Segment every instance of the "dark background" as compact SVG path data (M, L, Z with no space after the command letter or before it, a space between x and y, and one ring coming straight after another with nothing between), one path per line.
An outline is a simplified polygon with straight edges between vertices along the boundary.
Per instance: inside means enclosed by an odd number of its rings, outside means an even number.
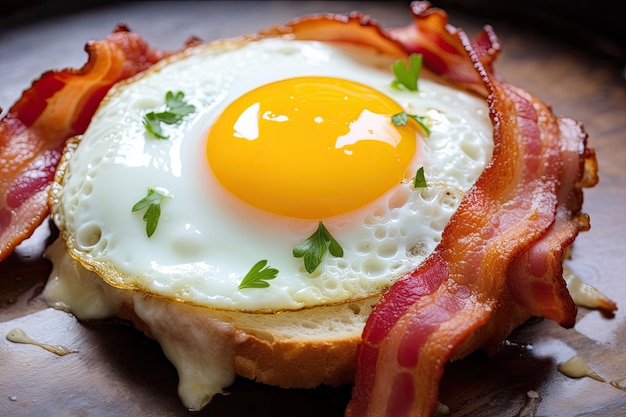
M492 0L431 0L432 4L450 11L454 10L481 17L486 22L491 23L497 21L500 26L503 22L523 29L543 34L586 50L597 57L609 60L620 66L626 65L626 24L623 13L617 11L620 5L616 2L610 2L606 0L534 0L514 1ZM0 30L8 30L16 26L77 10L93 9L118 3L123 0L4 0L2 8L2 17L0 17ZM401 1L408 4L410 1L405 0Z

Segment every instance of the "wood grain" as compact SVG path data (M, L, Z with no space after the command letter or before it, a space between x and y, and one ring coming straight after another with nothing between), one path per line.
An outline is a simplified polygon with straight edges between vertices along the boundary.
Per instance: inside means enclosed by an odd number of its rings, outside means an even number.
M502 21L485 21L478 17L450 11L450 21L474 35L485 22L493 25L504 48L495 68L506 80L525 88L552 106L555 113L581 120L588 131L590 145L596 149L600 165L601 183L586 192L584 209L591 215L592 229L580 235L574 246L571 267L584 279L616 300L620 309L611 317L581 307L575 328L567 330L545 320L532 320L514 332L493 357L478 352L467 359L449 364L443 379L441 401L450 407L449 416L625 416L626 392L589 378L571 379L558 372L555 367L575 354L582 356L595 371L610 381L626 378L626 293L625 284L626 214L626 98L623 68L571 45ZM177 374L156 344L122 322L80 323L71 315L48 308L39 296L50 266L40 255L47 241L54 237L47 223L0 266L0 416L187 416L176 395ZM33 22L0 33L0 107L8 108L32 79L46 69L82 65L86 57L82 48L87 39L104 37L119 21L124 21L156 46L174 50L189 36L197 35L206 40L252 32L308 13L362 10L388 26L401 26L410 21L406 2L269 2L183 2L125 3ZM341 416L350 393L350 387L303 390L284 390L238 379L227 396L219 397L196 416ZM17 326L38 342L64 345L78 352L60 357L35 346L11 343L3 337ZM526 393L536 391L540 401L531 401Z

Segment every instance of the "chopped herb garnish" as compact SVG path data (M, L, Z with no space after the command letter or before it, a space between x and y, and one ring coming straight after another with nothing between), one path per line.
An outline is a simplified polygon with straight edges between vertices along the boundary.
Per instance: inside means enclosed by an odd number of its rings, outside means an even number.
M408 68L404 60L397 60L392 66L392 70L395 76L392 86L399 89L402 86L411 91L418 91L418 80L422 65L422 54L410 54L408 61Z
M314 272L316 268L320 265L327 250L335 257L343 257L343 250L341 246L332 236L320 220L317 230L308 238L293 249L293 255L297 258L304 258L304 264L306 271L310 274Z
M155 112L150 112L144 115L143 123L147 131L155 137L159 139L167 139L167 136L163 134L160 123L161 123Z
M189 104L184 101L184 93L180 91L176 93L169 91L166 94L166 110L161 112L149 112L144 116L143 123L147 131L157 138L160 139L166 139L169 137L163 133L161 123L170 124L176 124L182 121L183 117L195 111L195 107L193 105Z
M149 188L146 196L135 204L132 208L132 212L137 212L146 209L143 218L144 222L146 222L146 232L148 237L151 237L154 233L157 227L161 213L161 200L172 197L165 190L159 189Z
M249 288L264 288L269 287L269 283L266 281L276 278L278 271L277 269L266 266L267 264L267 260L262 260L257 262L244 277L240 284L239 283L238 289Z
M430 136L430 130L427 124L428 118L427 116L420 116L409 114L405 112L401 112L391 116L392 123L396 126L405 126L410 118L416 121L419 125L425 132L427 136Z
M414 178L413 187L416 188L423 188L427 187L427 184L425 179L424 170L424 169L425 168L421 167L417 170L416 174Z

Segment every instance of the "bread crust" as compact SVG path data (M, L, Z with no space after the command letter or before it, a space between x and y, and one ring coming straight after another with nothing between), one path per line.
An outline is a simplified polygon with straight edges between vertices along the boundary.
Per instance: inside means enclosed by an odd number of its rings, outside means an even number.
M312 388L323 384L334 386L353 383L356 370L356 352L364 326L379 296L338 305L316 307L303 310L274 314L214 313L222 320L230 321L234 326L248 334L246 340L235 347L235 370L238 375L266 384L287 388Z
M338 386L353 383L356 370L356 352L365 323L378 299L378 296L353 302L271 314L260 314L237 312L217 311L143 294L170 309L175 309L177 315L203 315L207 320L201 320L207 327L201 331L214 331L209 327L216 318L219 322L230 324L241 336L233 346L233 366L237 375L266 384L286 388L312 388L322 385ZM119 290L122 300L117 315L120 319L128 320L148 337L155 338L148 324L136 313L131 290Z
M340 340L328 341L278 340L272 342L252 336L236 347L235 366L236 374L266 384L278 386L284 388L312 388L324 384L334 386L353 383L356 369L356 351L361 336L351 336Z

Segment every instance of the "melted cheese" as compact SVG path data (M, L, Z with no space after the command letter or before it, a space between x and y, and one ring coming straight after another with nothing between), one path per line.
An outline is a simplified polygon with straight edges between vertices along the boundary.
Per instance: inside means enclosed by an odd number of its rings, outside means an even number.
M54 345L38 342L34 340L27 335L23 329L19 328L14 328L6 335L6 339L12 342L17 343L28 344L40 347L43 349L55 354L59 356L63 356L72 353L77 353L73 350L61 345Z
M95 320L113 317L121 304L121 299L116 289L105 284L98 275L84 268L70 256L62 239L58 239L46 249L45 256L52 261L52 270L43 292L43 296L51 307L70 312L80 320Z
M153 337L159 342L165 354L177 369L179 377L178 393L184 405L191 411L198 411L211 401L212 397L234 382L235 377L234 364L234 345L245 340L245 334L234 329L231 325L215 319L204 313L203 309L154 297L145 296L138 293L133 293L133 303L135 312L143 322L147 324Z
M567 285L568 290L574 302L578 306L589 308L601 308L606 305L607 302L611 302L608 297L591 285L583 280L565 263L563 271L563 277Z
M210 312L205 309L125 290L121 290L108 285L96 274L85 269L77 262L70 257L62 240L58 239L46 252L46 257L52 261L53 268L43 294L48 304L55 308L70 312L80 319L104 319L118 315L121 304L132 306L134 313L147 327L152 337L158 341L167 357L177 369L179 379L178 394L184 406L193 412L199 410L209 402L215 394L222 393L224 388L232 384L235 378L234 361L234 346L244 341L247 336L229 324L212 318Z
M576 378L589 377L597 380L601 382L605 382L605 379L591 369L583 358L577 355L575 355L569 359L565 362L558 365L557 370L567 376L572 378Z

